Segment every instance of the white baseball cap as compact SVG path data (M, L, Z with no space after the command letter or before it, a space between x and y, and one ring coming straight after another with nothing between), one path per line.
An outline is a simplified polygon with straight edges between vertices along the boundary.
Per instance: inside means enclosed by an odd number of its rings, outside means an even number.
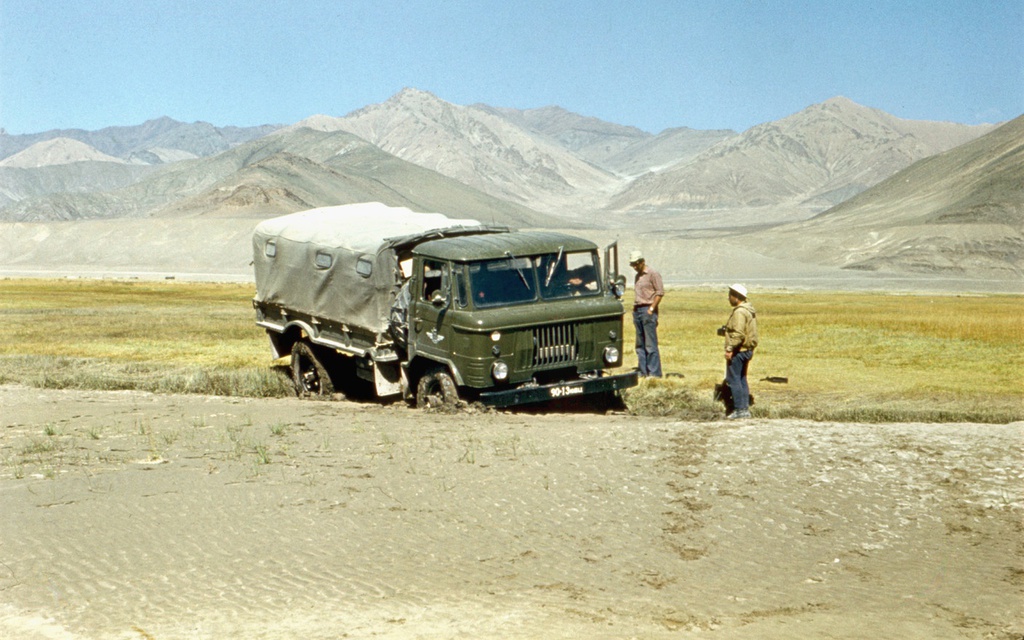
M734 284L729 287L730 291L732 291L738 294L743 298L747 298L748 294L747 290L745 286L741 284Z
M630 252L629 258L629 262L631 265L639 262L644 259L641 250L634 250Z

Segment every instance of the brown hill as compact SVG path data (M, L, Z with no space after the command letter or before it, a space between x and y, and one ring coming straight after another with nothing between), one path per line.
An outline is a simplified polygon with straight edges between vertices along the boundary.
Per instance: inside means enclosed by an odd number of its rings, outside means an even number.
M756 126L701 153L688 162L638 178L612 199L608 209L619 211L664 211L727 210L784 207L810 215L853 196L918 160L961 144L991 130L991 125L976 126L903 120L837 97L783 119Z
M963 274L979 277L1009 278L1024 276L1024 115L977 139L946 152L918 162L867 191L803 223L788 225L759 235L758 241L775 248L772 254L857 270Z

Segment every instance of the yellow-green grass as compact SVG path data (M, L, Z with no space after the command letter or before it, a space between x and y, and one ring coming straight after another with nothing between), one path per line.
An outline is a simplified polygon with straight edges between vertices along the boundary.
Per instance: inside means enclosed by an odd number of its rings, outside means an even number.
M770 292L750 295L757 312L760 341L749 371L755 416L867 420L974 420L999 422L1024 419L1024 297L1005 295L893 295L881 293ZM694 393L698 409L724 375L723 340L715 332L725 322L731 309L725 292L669 290L661 305L659 336L666 379L634 391L631 404L658 402L648 394L663 394L667 388L680 387ZM627 365L635 367L636 355L627 352ZM767 381L769 377L789 379L784 385ZM627 339L633 339L633 331L626 329Z
M750 367L755 416L847 420L965 420L999 422L1024 419L1024 303L1024 296L891 295L876 293L767 292L750 296L757 310L762 342ZM268 341L262 329L255 327L251 305L253 285L99 280L45 280L17 279L0 281L0 382L41 386L271 396L288 394L291 388L281 371L271 367ZM659 329L666 379L648 381L626 395L627 406L633 413L715 419L722 410L710 400L713 386L723 378L722 339L714 333L730 312L724 291L670 290L662 304ZM626 313L626 367L635 366L632 322ZM764 381L767 377L788 377L786 385Z
M18 382L35 386L217 393L227 395L281 395L288 392L287 380L268 367L269 347L265 333L254 324L251 303L253 285L97 280L42 280L18 279L0 281L0 382Z

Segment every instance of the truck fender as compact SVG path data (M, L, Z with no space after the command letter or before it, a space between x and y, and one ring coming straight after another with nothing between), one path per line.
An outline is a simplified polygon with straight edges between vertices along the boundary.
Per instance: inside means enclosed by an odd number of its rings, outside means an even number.
M416 356L410 362L403 365L410 387L415 388L416 383L424 373L440 365L447 369L455 383L460 387L464 386L464 381L461 374L450 359L445 359L420 356Z
M313 328L308 324L301 321L292 321L283 326L265 327L271 343L272 354L275 359L290 355L293 345L297 342L302 339L303 335L309 336L313 335Z

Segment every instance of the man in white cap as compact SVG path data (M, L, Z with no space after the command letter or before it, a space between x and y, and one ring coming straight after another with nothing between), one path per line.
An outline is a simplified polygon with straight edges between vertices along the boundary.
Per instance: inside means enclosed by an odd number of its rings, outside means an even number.
M756 311L747 300L748 291L743 284L733 284L729 289L729 300L732 310L724 328L725 340L725 358L727 362L726 380L732 395L735 410L726 417L730 419L750 418L749 404L750 396L747 380L748 366L758 342Z
M662 377L662 370L657 333L659 304L664 296L664 288L660 274L646 265L642 252L637 249L630 253L629 262L636 272L634 283L634 292L635 296L633 316L636 333L636 351L638 359L640 375L644 377Z

